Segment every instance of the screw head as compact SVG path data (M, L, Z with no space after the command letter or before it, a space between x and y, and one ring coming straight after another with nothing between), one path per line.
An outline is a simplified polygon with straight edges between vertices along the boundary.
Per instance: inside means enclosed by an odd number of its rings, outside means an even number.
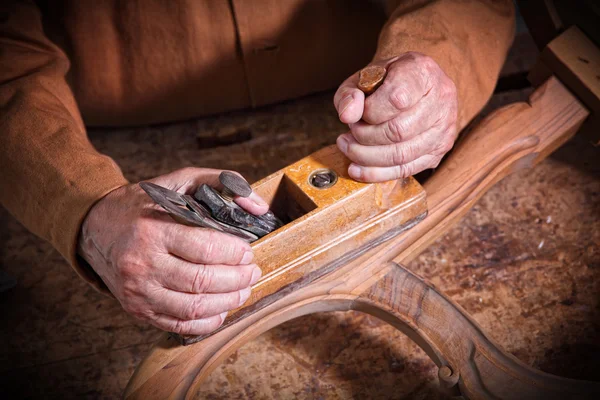
M309 177L309 182L312 186L317 188L322 189L328 188L332 186L336 183L338 178L336 173L333 171L325 169L319 170L313 172Z

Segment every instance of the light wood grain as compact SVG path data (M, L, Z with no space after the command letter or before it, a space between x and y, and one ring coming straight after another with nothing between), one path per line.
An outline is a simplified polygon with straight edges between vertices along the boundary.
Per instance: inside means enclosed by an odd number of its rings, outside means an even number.
M252 243L256 263L261 267L263 275L253 287L251 297L239 308L230 312L221 329L268 305L290 292L310 283L355 258L363 252L389 240L417 223L425 217L427 210L425 191L414 178L372 184L358 182L351 179L347 172L350 162L335 145L322 149L275 173L255 183L252 188L268 202L271 208L280 218L293 220L281 228ZM323 170L333 171L338 177L333 187L319 188L310 185L309 178L313 172ZM208 336L187 337L175 336L183 344L191 344Z
M530 81L535 85L539 85L553 74L561 80L569 89L573 91L588 108L595 114L600 113L600 50L577 26L573 26L562 34L551 41L541 54L538 63L530 73Z

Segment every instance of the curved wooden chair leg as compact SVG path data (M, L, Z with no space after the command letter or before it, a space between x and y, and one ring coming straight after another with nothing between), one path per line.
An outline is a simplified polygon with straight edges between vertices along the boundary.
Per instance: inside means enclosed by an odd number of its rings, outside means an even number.
M356 310L370 314L393 325L422 347L438 366L441 386L453 394L472 399L600 399L600 383L573 380L552 375L530 368L508 353L486 336L476 322L459 306L439 292L435 287L398 264L389 263L385 265L366 265L371 278L357 277L355 268L346 268L335 276L314 283L194 345L183 347L175 339L165 336L152 350L136 371L126 390L125 398L191 398L214 369L230 355L246 343L266 331L284 322L310 313L339 310Z
M439 368L440 385L471 399L600 399L600 383L574 380L551 375L529 367L501 349L497 344L485 335L479 325L459 306L423 280L398 264L394 264L387 274L371 287L359 295L351 308L366 312L386 321L405 333L425 350Z
M337 283L327 282L316 282L295 292L288 296L199 342L189 346L181 346L178 341L166 334L152 349L136 370L129 382L124 397L144 399L153 398L191 398L199 386L218 365L239 348L262 333L291 319L315 312L350 310L356 296L344 294L330 294L329 290Z
M214 368L240 346L267 330L290 319L314 312L351 309L366 312L387 321L407 334L423 348L440 368L440 383L456 393L474 399L536 399L600 398L600 384L561 378L532 369L501 350L461 308L423 280L399 265L408 262L444 233L496 182L513 171L533 166L572 136L589 113L579 101L554 77L536 90L528 103L517 103L499 110L489 116L459 144L442 166L424 186L427 193L428 215L421 223L381 244L316 281L295 289L278 300L225 327L213 335L192 346L180 346L179 342L166 336L153 348L137 369L126 388L125 398L190 398Z

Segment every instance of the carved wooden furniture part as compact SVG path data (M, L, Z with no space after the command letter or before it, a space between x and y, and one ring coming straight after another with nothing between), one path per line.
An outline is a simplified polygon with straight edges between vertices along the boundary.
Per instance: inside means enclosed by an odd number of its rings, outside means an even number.
M212 370L242 345L272 327L299 316L320 311L355 310L371 314L392 324L420 345L438 366L440 385L450 393L472 399L538 399L600 398L600 383L564 379L532 369L501 349L464 310L431 284L402 266L414 258L462 217L493 184L512 172L534 166L573 136L590 112L555 76L548 76L526 102L509 105L488 116L456 143L454 150L422 188L414 179L378 184L365 184L352 181L346 174L348 162L334 147L328 147L254 184L253 188L267 200L277 216L287 218L287 225L252 244L259 264L263 269L263 277L253 288L253 296L241 308L230 313L221 329L191 346L182 346L178 340L165 334L139 366L127 386L125 398L191 398ZM314 186L311 179L315 171L333 172L338 182L324 189ZM192 343L199 338L182 338L183 343ZM597 95L598 84L587 93Z

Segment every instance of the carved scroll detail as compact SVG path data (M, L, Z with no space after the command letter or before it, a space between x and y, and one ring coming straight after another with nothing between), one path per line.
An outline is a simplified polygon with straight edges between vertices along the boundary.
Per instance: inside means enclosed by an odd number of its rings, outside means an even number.
M404 332L425 350L441 369L446 366L459 378L458 383L462 395L470 399L570 399L600 398L600 383L574 380L552 375L530 368L511 355L502 351L500 346L486 336L478 324L459 306L446 297L432 286L403 267L395 264L391 271L368 290L359 296L353 304L352 309L367 312L388 322Z

